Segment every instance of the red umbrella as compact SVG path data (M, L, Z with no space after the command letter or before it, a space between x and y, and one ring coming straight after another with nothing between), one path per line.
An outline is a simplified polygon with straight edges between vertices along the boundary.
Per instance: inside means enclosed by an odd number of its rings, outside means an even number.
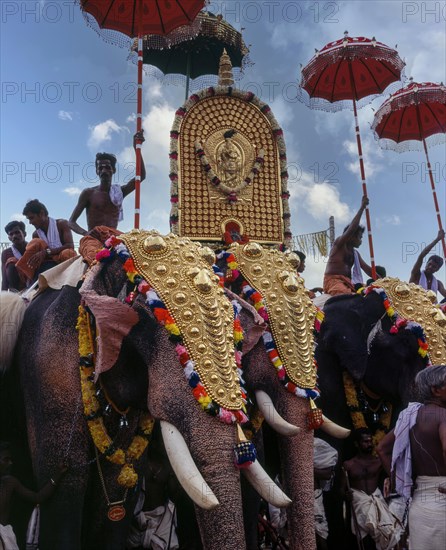
M408 150L421 150L421 143L424 148L439 229L442 230L442 223L428 151L427 144L444 143L446 139L446 88L443 84L427 83L417 83L412 81L409 85L398 91L385 101L376 113L372 127L381 146L386 149L390 149L400 152ZM443 251L446 258L446 248L445 239L442 239Z
M142 35L147 34L166 35L181 26L190 24L204 6L206 0L79 0L82 10L93 16L100 28L118 31L132 38L138 37L138 81L137 104L137 133L142 131ZM140 191L141 169L141 141L137 141L136 154L135 199L135 228L139 228L140 218Z
M302 71L299 99L304 102L310 107L329 111L337 111L349 106L353 108L363 193L367 197L367 190L362 151L362 147L357 114L357 108L373 100L377 95L381 94L392 84L400 80L404 63L399 56L397 51L375 40L363 37L351 38L346 31L344 38L327 44L322 50L318 51ZM373 278L376 278L376 272L369 210L367 206L366 217L369 245Z

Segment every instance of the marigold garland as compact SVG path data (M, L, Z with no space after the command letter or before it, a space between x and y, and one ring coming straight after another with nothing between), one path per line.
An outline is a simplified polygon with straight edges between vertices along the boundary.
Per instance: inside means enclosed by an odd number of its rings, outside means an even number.
M347 404L354 429L357 430L363 428L369 429L363 413L360 408L358 397L357 388L353 379L347 371L343 371L343 376L344 390ZM372 441L375 449L380 441L386 434L389 431L392 413L392 406L388 404L387 409L380 414L378 423L378 427L372 435Z
M234 338L235 356L240 382L242 397L242 409L234 411L227 410L214 401L208 394L196 369L196 364L191 358L185 345L179 328L163 302L153 287L138 274L135 265L125 244L118 238L113 236L105 242L105 248L97 254L96 259L100 261L108 261L116 255L120 258L128 278L136 287L127 297L126 302L131 304L138 293L144 296L147 304L153 313L157 321L165 327L169 334L171 340L175 345L175 349L186 378L195 398L203 410L227 424L237 423L244 424L248 421L246 407L248 399L243 380L241 367L243 336L243 332L239 318L240 305L236 302L232 302L234 310L234 326L233 330Z
M79 313L77 325L79 346L81 390L85 415L91 436L96 447L110 462L122 466L118 479L119 484L128 488L134 487L139 479L134 469L133 463L141 457L148 445L154 424L153 418L147 413L142 413L138 426L138 434L134 436L127 450L115 447L104 424L100 405L96 397L96 388L94 382L94 347L88 313L83 306L79 306Z

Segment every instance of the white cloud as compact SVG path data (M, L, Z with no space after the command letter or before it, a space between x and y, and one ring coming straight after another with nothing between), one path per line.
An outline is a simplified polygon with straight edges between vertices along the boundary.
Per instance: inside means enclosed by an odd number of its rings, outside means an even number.
M126 120L127 123L135 122L137 117L136 118L136 113L133 113L127 117Z
M144 81L144 95L146 100L151 101L163 97L163 91L162 84L160 81L153 78L145 78Z
M63 189L63 192L67 193L70 196L79 196L82 191L83 190L78 187L73 186Z
M326 222L330 216L334 216L339 223L347 223L352 217L350 211L349 206L341 200L339 190L332 184L327 182L315 183L313 175L303 170L294 181L290 179L289 186L291 208L302 208L316 220Z
M383 169L382 161L383 157L383 153L381 149L373 138L368 135L362 138L362 147L364 166L366 181L373 179L373 177ZM343 145L347 153L350 157L351 161L346 163L346 166L350 172L357 176L358 181L361 181L358 151L356 140L344 140Z
M72 121L73 119L73 113L68 111L60 110L59 110L58 114L58 118L61 120L68 121Z
M119 126L113 119L109 119L94 126L89 127L90 132L90 136L87 143L89 147L93 149L97 149L102 143L107 141L111 141L113 133L118 133L128 129L122 126Z
M154 227L161 225L167 227L169 226L169 213L166 209L156 208L150 212L146 218L148 223L151 228L152 224Z
M387 225L396 226L402 225L401 224L401 219L399 215L395 214L391 214L391 215L382 216L376 218L376 225L379 229Z

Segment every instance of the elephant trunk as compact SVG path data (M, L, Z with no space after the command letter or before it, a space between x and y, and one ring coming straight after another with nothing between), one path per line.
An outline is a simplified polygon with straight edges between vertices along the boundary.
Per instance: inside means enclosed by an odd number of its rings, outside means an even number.
M282 468L282 477L285 491L292 501L291 505L287 508L290 545L290 550L316 550L314 519L314 489L313 454L314 436L312 431L303 427L298 437L279 436L279 444ZM308 400L287 393L282 395L278 408L281 414L290 422L295 425L304 427L307 423L307 414L309 410Z

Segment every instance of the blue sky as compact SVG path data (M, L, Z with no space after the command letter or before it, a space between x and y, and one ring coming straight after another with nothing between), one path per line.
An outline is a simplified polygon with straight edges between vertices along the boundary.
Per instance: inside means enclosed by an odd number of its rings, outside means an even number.
M82 188L96 184L93 161L96 151L114 152L118 157L117 183L124 183L132 174L133 153L131 139L134 128L136 66L127 61L127 50L106 43L86 24L78 8L70 1L5 1L1 2L1 68L2 88L1 111L1 229L9 220L17 218L27 200L37 197L46 204L53 217L69 218ZM361 192L351 111L328 113L309 109L295 99L301 64L306 65L316 49L341 37L346 29L351 36L375 36L377 40L397 49L406 62L406 74L418 81L444 82L446 78L446 2L355 1L337 2L303 2L283 0L236 1L213 1L208 9L221 14L238 29L243 28L244 41L251 46L251 59L255 64L247 69L239 87L253 91L269 104L284 130L288 151L293 235L326 229L330 215L335 215L337 235L359 207ZM359 112L363 140L376 259L390 274L406 280L422 244L433 240L438 231L423 153L412 152L400 154L381 150L370 130L374 112L386 97L380 97ZM169 133L175 110L183 103L184 91L182 87L164 85L152 77L144 77L144 126L147 138L143 148L148 174L142 190L142 227L169 232ZM439 201L445 223L446 147L439 145L430 149ZM323 260L308 258L305 276L308 286L320 285L325 265ZM126 231L132 227L133 197L125 200L124 221L120 228ZM360 250L366 260L369 256L365 241ZM444 282L445 268L438 273Z

